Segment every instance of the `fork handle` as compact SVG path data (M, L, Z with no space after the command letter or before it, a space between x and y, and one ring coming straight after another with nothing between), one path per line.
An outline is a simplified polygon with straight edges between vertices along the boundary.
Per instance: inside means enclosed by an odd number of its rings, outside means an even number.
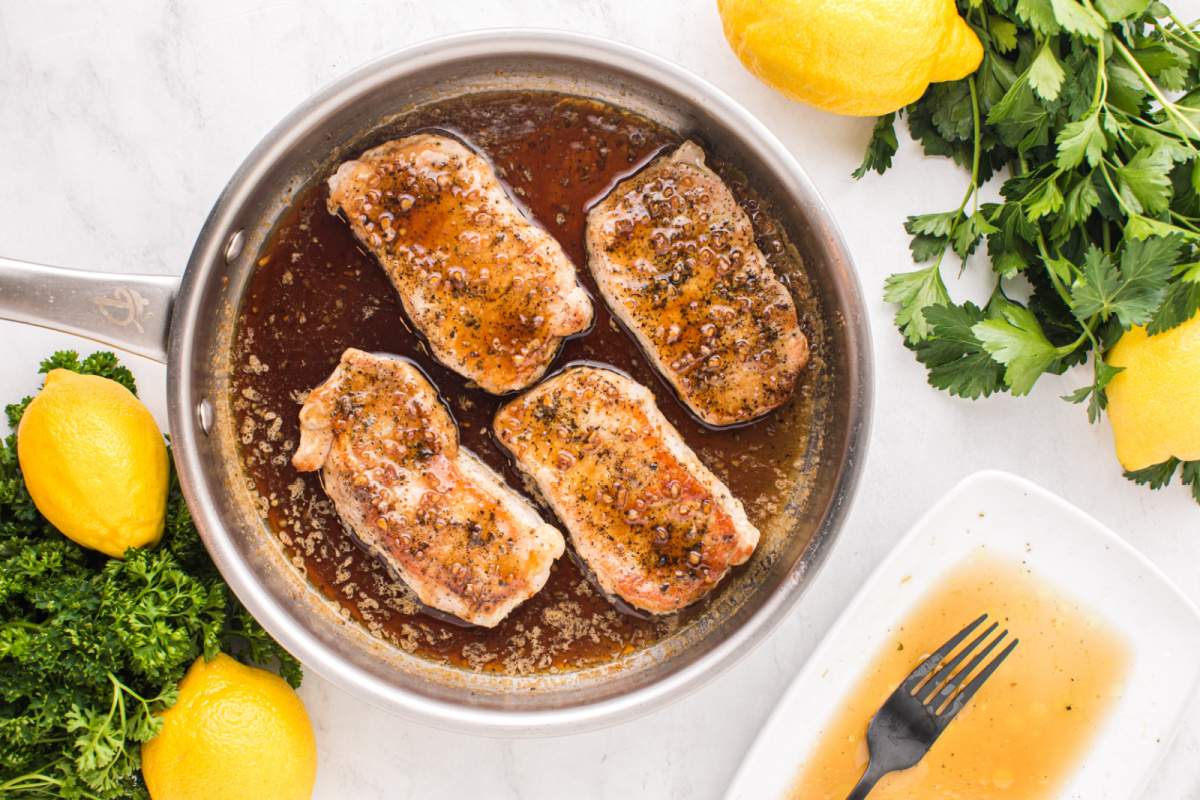
M847 797L847 800L864 800L873 789L879 780L890 771L879 767L874 761L868 763L867 769L857 784Z

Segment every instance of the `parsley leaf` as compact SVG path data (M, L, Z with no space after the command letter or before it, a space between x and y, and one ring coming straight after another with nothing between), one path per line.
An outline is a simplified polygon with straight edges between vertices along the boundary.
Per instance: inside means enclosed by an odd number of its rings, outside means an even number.
M915 344L913 348L918 360L928 368L928 380L931 385L960 397L972 399L990 395L1002 389L1004 370L985 349L972 330L973 326L985 319L985 312L970 302L960 305L935 305L924 309L924 316L931 327L933 336Z
M1163 301L1157 312L1147 326L1147 331L1151 336L1178 326L1192 319L1200 310L1200 263L1184 265L1176 270L1179 279L1171 284Z
M988 124L995 126L997 138L1005 145L1023 150L1028 149L1042 142L1047 136L1049 121L1048 112L1037 100L1027 71L1015 80L998 103L992 106L987 115Z
M1124 368L1110 366L1102 359L1095 359L1094 378L1092 383L1062 398L1076 404L1087 401L1088 417L1090 422L1095 424L1106 407L1108 401L1105 389L1112 378L1121 372Z
M1200 461L1192 461L1190 462L1182 462L1182 482L1190 487L1193 498L1200 503Z
M987 28L994 46L999 53L1007 53L1016 49L1018 43L1017 28L1014 23L1003 17L989 14Z
M1164 148L1143 148L1137 152L1129 162L1116 170L1120 186L1120 196L1135 213L1149 212L1156 213L1166 210L1170 202L1172 191L1172 186L1169 175L1172 164L1171 154Z
M1063 82L1066 76L1051 47L1053 39L1047 38L1029 68L1028 79L1031 87L1043 100L1052 101L1058 99Z
M892 113L881 117L876 120L867 151L861 164L853 173L854 179L860 179L873 170L881 175L891 166L893 158L898 148L898 141L894 126L896 114Z
M1128 471L1123 474L1126 478L1141 485L1145 485L1154 490L1158 490L1170 484L1177 472L1181 474L1181 482L1190 488L1193 498L1200 503L1200 461L1181 461L1175 458L1171 458L1166 461L1137 471Z
M923 313L928 306L948 304L950 299L940 273L940 264L935 264L927 268L889 276L885 282L885 298L888 302L900 304L895 319L910 344L927 338L932 331Z
M905 224L906 231L913 235L922 235L947 239L954 228L957 212L952 211L923 214L909 217Z
M1096 0L1096 9L1110 22L1117 22L1127 18L1144 14L1149 8L1150 0Z
M1187 52L1172 42L1157 42L1136 47L1131 51L1134 58L1138 63L1156 82L1160 87L1170 90L1177 91L1185 89L1190 60Z
M1088 221L1092 214L1101 205L1101 198L1096 187L1092 173L1073 178L1073 183L1065 195L1061 213L1051 225L1051 238L1057 241L1068 240L1074 231Z
M1035 222L1043 217L1054 214L1063 208L1065 201L1057 182L1057 175L1053 175L1043 181L1021 201L1030 222Z
M1107 146L1106 138L1100 124L1098 114L1094 114L1082 119L1071 122L1063 126L1056 139L1058 148L1057 165L1060 170L1069 170L1075 168L1086 159L1089 165L1093 167L1098 165Z
M1038 33L1047 36L1057 34L1060 29L1054 10L1049 0L1017 0L1015 8L1016 15Z
M1076 0L1051 0L1051 4L1055 18L1064 29L1079 36L1094 40L1102 38L1107 29L1106 21L1094 11L1082 5Z
M1009 301L1004 301L997 315L973 325L971 330L987 352L997 361L1005 366L1005 381L1013 395L1028 394L1038 378L1062 353L1048 340L1035 316L1028 309Z
M69 350L56 352L40 363L39 374L46 374L55 369L63 369L110 379L122 385L132 393L137 394L135 379L130 371L120 363L112 352L102 351L93 353L81 361L77 352Z
M968 142L971 138L973 129L972 112L968 86L961 82L933 84L927 92L933 111L930 119L939 134L948 142Z
M1010 278L1037 261L1037 255L1033 244L1037 239L1039 228L1028 221L1019 203L1008 202L1000 205L984 206L983 212L988 214L995 230L987 236L988 250L994 270L1003 277Z
M982 237L997 233L998 229L988 221L983 213L976 211L960 221L954 228L951 238L951 247L958 256L965 260L973 253Z
M1172 458L1164 462L1136 471L1128 471L1124 473L1126 478L1141 485L1146 485L1155 490L1160 489L1168 485L1176 473L1180 463L1178 459Z
M1124 328L1147 323L1162 303L1167 291L1167 284L1181 249L1181 242L1176 238L1153 238L1129 241L1122 251L1119 270L1114 264L1111 257L1094 246L1087 251L1081 276L1072 291L1075 315L1083 322L1094 315L1105 321L1114 314Z

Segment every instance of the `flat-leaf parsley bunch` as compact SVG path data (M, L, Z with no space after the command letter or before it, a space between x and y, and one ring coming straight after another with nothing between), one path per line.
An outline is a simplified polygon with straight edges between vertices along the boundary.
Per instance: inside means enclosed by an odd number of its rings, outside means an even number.
M299 664L270 638L229 591L205 551L172 473L165 533L158 547L130 549L122 561L85 549L58 532L34 507L19 469L15 432L0 444L0 797L63 798L70 800L122 800L148 797L140 771L140 743L151 739L162 723L155 715L175 702L177 683L197 656L214 657L220 649L250 663L275 666L294 687L301 679ZM42 362L41 373L60 368L111 378L135 392L133 376L111 353L97 353L81 361L75 353L63 351ZM10 426L14 432L31 397L5 408Z
M1151 335L1183 324L1200 309L1200 36L1161 3L1150 0L958 0L958 8L984 44L984 57L976 74L959 81L933 85L922 99L899 112L927 155L948 156L970 171L970 185L957 209L908 217L913 259L926 267L887 278L885 299L898 305L896 322L935 387L972 400L1001 390L1026 395L1043 373L1061 374L1070 366L1092 362L1092 381L1064 399L1085 404L1094 423L1107 406L1105 387L1119 370L1106 365L1102 356L1130 326L1145 325ZM988 304L952 303L940 267L949 251L964 261L985 241L996 284ZM857 176L889 168L897 148L894 114L880 118ZM1200 463L1172 460L1126 476L1158 489L1179 472L1200 502ZM979 187L994 177L1002 178L1001 203L980 203ZM1027 281L1033 292L1026 303L1008 298L1003 287L1014 279Z

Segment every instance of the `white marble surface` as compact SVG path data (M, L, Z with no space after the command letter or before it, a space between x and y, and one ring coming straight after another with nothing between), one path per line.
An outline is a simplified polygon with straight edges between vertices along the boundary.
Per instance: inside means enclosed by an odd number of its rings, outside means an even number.
M619 39L683 64L739 99L787 144L809 171L845 230L871 309L878 372L876 422L862 490L830 562L798 610L766 643L696 695L648 718L605 731L551 740L512 742L465 737L420 727L362 704L312 675L301 690L316 726L320 752L317 798L717 798L773 703L862 579L917 516L962 476L984 467L1008 469L1048 486L1125 536L1200 602L1200 508L1178 488L1153 494L1121 479L1106 426L1089 427L1080 409L1057 398L1087 380L1079 373L1042 381L1029 399L996 398L973 404L935 393L900 342L880 297L883 277L909 265L901 218L910 212L950 208L961 197L962 177L949 163L923 160L907 145L894 173L856 183L848 177L868 136L869 122L832 117L785 101L747 75L725 47L712 0L515 0L284 2L0 2L0 254L85 269L179 274L196 233L227 177L263 133L313 90L377 54L435 35L499 25L567 28ZM0 322L0 394L5 398L34 389L37 360L55 348L89 343ZM1200 721L1183 731L1147 799L1200 798ZM132 358L147 400L162 420L163 368ZM1183 18L1200 16L1200 0L1172 0Z

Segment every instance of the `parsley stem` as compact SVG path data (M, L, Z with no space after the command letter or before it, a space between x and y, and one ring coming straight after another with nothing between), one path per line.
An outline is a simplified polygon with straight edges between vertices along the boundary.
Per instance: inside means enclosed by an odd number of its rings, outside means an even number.
M1117 39L1113 38L1114 44L1129 66L1139 75L1144 85L1161 105L1164 112L1174 119L1177 125L1185 126L1195 138L1200 139L1200 130L1185 116L1181 114L1175 104L1166 97L1155 82L1145 71L1137 60L1125 45Z
M1106 59L1106 54L1103 37L1101 37L1097 43L1097 77L1092 106L1090 110L1091 113L1098 114L1107 96L1107 71L1105 67Z
M1187 38L1182 37L1171 28L1164 26L1156 20L1154 23L1155 28L1164 39L1169 38L1180 46L1188 49L1194 52L1200 52L1200 45L1195 41L1189 40L1195 38L1194 36Z
M20 775L0 783L0 796L7 796L9 792L16 794L54 787L62 788L64 782L44 773L55 766L51 764L42 771ZM77 785L71 788L80 794L74 795L83 800L101 800L98 796L84 790Z
M33 631L40 630L41 626L38 624L28 620L10 620L0 625L0 631L22 629Z
M1052 265L1054 259L1049 252L1044 233L1040 223L1037 226L1037 246L1046 272L1056 292L1069 308L1072 304L1070 295L1059 279ZM1017 164L1019 171L1015 174L1019 176L1027 174L1029 170L1024 155L1018 155Z
M1090 339L1094 342L1092 333L1088 327L1084 324L1083 331L1075 341L1069 344L1056 348L1061 356L1066 356L1075 351L1081 344Z
M981 143L982 137L981 114L975 77L973 74L968 80L972 109L973 135L973 149L969 196L974 199L973 209L978 211L978 179L982 148Z
M1177 18L1173 12L1168 12L1168 17L1180 31L1184 33L1199 45L1200 45L1200 36L1197 35L1193 27L1183 23Z
M1071 303L1070 294L1063 285L1051 264L1054 260L1048 250L1047 244L1043 233L1039 226L1037 237L1037 246L1044 263L1046 271L1054 288L1062 300L1070 307Z
M1115 106L1106 105L1106 113L1120 115L1124 120L1124 125L1135 125L1157 133L1175 138L1193 152L1199 152L1189 137L1181 136L1179 130L1174 127L1170 127L1165 123L1154 123L1139 116L1133 115ZM1121 136L1125 141L1130 141L1128 134L1121 128ZM1190 111L1189 107L1176 105L1175 107Z
M981 115L977 89L974 74L967 79L972 104L973 146L971 178L968 188L954 215L951 227L952 231L962 219L968 203L972 203L973 212L978 212L978 178L982 147ZM930 269L938 271L940 281L940 268L946 254L950 248L950 241L948 237L946 243ZM966 260L964 256L962 270L966 265Z
M1123 211L1130 217L1138 216L1138 212L1136 212L1129 207L1117 189L1112 179L1108 169L1109 165L1108 159L1102 159L1099 164L1100 171L1110 191ZM1117 168L1114 164L1114 168Z
M974 199L973 209L978 211L978 179L982 148L981 143L982 134L981 116L977 90L974 75L967 79L972 105L973 143L972 165L970 182L967 190L955 214L954 225L961 219L968 204Z
M1200 228L1198 228L1189 220L1194 219L1187 217L1172 210L1169 215L1179 223L1179 224L1191 229L1193 231L1200 232Z

